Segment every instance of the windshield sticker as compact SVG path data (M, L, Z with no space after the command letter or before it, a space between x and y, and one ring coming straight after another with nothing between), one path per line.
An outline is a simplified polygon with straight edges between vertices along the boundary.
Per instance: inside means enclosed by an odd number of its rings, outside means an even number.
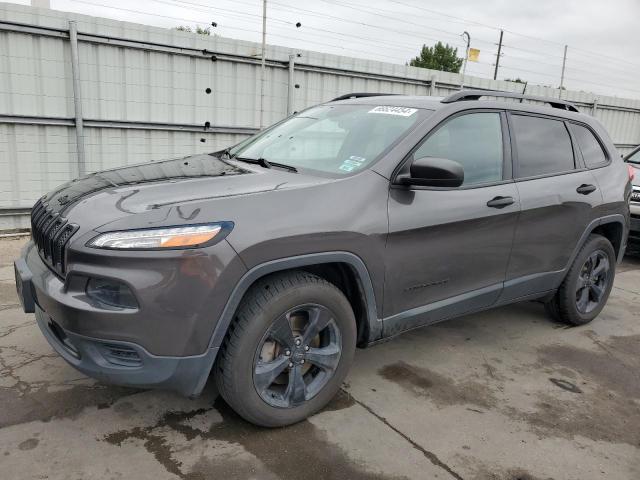
M353 155L348 158L349 159L344 160L342 164L339 169L346 172L350 172L360 167L366 160L366 158Z
M414 114L418 110L414 108L401 107L395 106L377 106L367 113L373 113L393 115L408 117Z

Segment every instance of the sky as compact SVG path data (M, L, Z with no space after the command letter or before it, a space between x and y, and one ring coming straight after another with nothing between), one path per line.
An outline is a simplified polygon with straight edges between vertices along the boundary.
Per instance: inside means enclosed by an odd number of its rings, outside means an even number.
M623 97L640 98L640 0L418 0L267 0L267 42L272 44L402 64L416 56L423 44L432 45L438 40L457 47L459 56L464 56L465 44L460 34L465 30L471 35L471 47L480 50L479 63L468 62L467 74L493 79L500 29L505 30L498 79L522 79L531 83L556 87L560 85L564 47L568 45L564 86L569 89ZM213 20L218 26L211 31L222 36L260 42L262 26L262 0L50 0L50 8L169 28L181 25L208 27ZM13 3L29 4L29 0L14 0Z

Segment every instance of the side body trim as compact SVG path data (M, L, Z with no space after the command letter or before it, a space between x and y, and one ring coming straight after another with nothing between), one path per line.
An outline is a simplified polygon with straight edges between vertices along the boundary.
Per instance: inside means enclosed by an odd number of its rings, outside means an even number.
M561 284L568 270L588 237L598 226L609 223L620 223L623 229L623 236L617 262L621 261L624 255L624 246L627 233L623 214L615 214L595 219L589 223L573 251L566 266L562 270L547 272L542 272L513 279L497 284L486 287L405 311L383 319L383 338L391 337L406 331L440 322L449 319L499 306L503 306L525 300L539 298L554 292Z
M398 313L383 320L383 337L389 337L411 329L429 325L445 320L490 307L496 302L503 287L503 283L499 283L422 306Z

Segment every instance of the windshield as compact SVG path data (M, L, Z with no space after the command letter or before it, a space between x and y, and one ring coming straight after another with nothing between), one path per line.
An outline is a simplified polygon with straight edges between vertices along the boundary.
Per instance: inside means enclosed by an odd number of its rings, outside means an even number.
M632 155L628 158L625 160L628 162L636 164L640 164L640 149L637 151Z
M426 110L402 107L363 105L324 105L309 109L246 140L229 151L230 156L240 159L260 160L294 167L298 169L308 169L336 175L346 175L360 171L373 163L386 150L393 145L431 111Z

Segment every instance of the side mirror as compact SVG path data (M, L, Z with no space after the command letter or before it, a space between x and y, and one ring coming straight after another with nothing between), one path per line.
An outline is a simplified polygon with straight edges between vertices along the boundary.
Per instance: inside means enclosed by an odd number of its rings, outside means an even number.
M399 175L397 180L404 185L432 186L435 187L458 187L464 183L464 171L462 165L455 161L443 158L429 157L421 157L412 162L409 169L409 174Z

